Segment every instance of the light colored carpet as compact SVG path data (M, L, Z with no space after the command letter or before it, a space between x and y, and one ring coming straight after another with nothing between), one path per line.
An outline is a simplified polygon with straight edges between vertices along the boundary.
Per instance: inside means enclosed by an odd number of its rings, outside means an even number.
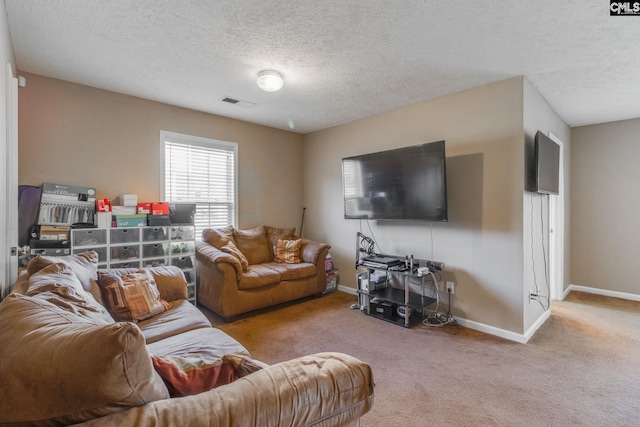
M470 426L640 426L640 303L576 292L572 292L565 301L552 303L552 315L526 346L467 329L417 327L409 330L349 309L356 297L340 292L335 292L324 296L226 324L210 312L203 310L214 323L246 346L255 358L271 364L307 354L326 351L343 352L358 357L372 366L376 385L374 407L362 420L361 426L418 426L435 425Z

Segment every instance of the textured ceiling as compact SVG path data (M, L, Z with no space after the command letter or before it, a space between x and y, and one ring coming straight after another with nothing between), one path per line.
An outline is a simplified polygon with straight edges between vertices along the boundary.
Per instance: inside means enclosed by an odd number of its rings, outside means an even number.
M560 0L515 1L493 0L210 0L5 0L10 31L19 70L301 133L310 132L519 75L524 75L569 125L574 126L640 117L640 16L610 17L609 2L601 0L564 1ZM275 93L261 92L255 83L256 74L264 68L273 68L285 74L285 89ZM226 96L257 104L250 108L220 102Z

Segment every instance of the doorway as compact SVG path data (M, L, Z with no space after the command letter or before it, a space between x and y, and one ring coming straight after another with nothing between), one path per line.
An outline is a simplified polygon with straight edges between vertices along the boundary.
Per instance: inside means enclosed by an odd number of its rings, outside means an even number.
M0 151L0 164L4 165L5 172L0 177L0 193L5 199L5 209L0 212L0 300L6 296L12 283L17 279L18 259L12 252L18 243L18 144L18 79L13 76L11 64L6 63L4 68L0 73L0 99L4 100L4 111L0 111L0 118L1 128L6 129L6 133L0 136L2 147Z
M565 296L564 284L565 242L565 206L566 192L564 174L565 170L564 165L564 142L550 132L547 136L560 146L559 167L559 194L556 196L548 196L548 215L549 233L548 237L549 247L549 270L550 300L563 300Z

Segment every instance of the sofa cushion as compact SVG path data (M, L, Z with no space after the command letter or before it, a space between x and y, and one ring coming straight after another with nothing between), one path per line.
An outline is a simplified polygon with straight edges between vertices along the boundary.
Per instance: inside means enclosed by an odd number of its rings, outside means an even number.
M211 228L203 230L202 235L202 239L207 243L219 249L224 245L230 241L233 241L234 237L234 227L230 225L222 228L212 229Z
M80 281L84 289L92 293L98 302L102 303L99 290L95 285L97 274L98 253L94 251L88 251L81 253L64 256L38 256L32 259L27 266L27 272L31 275L51 264L62 263L70 267L73 272Z
M78 423L169 397L168 391L154 370L145 343L144 337L138 327L131 323L97 324L72 312L66 311L47 301L26 295L10 294L0 305L0 325L11 326L0 328L0 370L3 384L0 388L0 423L23 423L31 425L65 425Z
M114 323L113 319L104 307L96 301L94 297L88 292L84 290L79 280L74 274L68 265L61 263L57 263L48 266L28 277L28 285L25 294L29 296L39 295L40 297L58 306L63 309L99 323L109 324Z
M98 275L98 284L101 289L105 306L117 321L130 321L135 322L149 318L168 309L172 306L161 298L153 277L147 270L142 269L136 272L124 275L115 274L107 270L101 270Z
M146 343L152 343L171 336L195 329L211 327L211 323L202 312L187 300L182 299L171 301L172 308L148 319L136 323L146 338Z
M171 336L147 345L149 353L153 355L189 357L196 357L204 359L216 359L220 358L226 354L239 354L250 356L248 351L237 341L219 329L210 327L191 330L175 336Z
M265 365L254 361L250 358L242 355L224 355L221 359L210 360L199 358L188 358L173 356L157 356L153 355L152 361L156 371L164 381L172 397L180 397L198 394L223 385L229 384L239 378L262 369Z
M287 240L289 239L281 239L277 238L279 239L275 239L274 250L274 260L279 263L294 264L301 262L301 239Z
M273 262L262 264L264 266L279 272L281 276L281 280L284 281L304 279L316 276L317 272L317 267L313 264L304 262L296 264L286 264Z
M233 241L229 241L219 249L220 250L233 256L237 259L241 266L243 272L247 272L249 265L247 258L243 254L236 246Z
M261 288L262 287L277 284L281 281L281 274L276 270L267 265L273 263L265 263L257 265L251 265L247 272L243 273L238 284L238 289L244 290Z
M261 263L270 261L271 257L269 249L269 243L267 239L264 226L261 226L246 230L234 230L233 238L237 247L246 257L250 265L260 264Z
M187 289L187 283L183 272L178 267L172 266L160 266L147 269L153 276L160 294L160 297L166 301L170 301L180 299L187 299L188 294Z

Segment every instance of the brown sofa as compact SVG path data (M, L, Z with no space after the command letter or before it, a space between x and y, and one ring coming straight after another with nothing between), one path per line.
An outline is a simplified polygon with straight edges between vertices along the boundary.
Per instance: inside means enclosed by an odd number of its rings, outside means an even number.
M267 366L256 361L251 372L228 384L190 396L171 398L163 380L154 369L153 359L156 355L211 359L229 355L251 361L248 351L234 339L211 325L198 309L187 301L186 283L182 272L175 267L157 267L148 270L157 284L158 295L172 305L169 309L139 322L115 322L99 301L102 297L94 280L97 257L95 251L66 257L36 257L29 265L29 272L21 275L11 294L0 303L0 350L0 425L68 425L78 423L89 426L258 426L357 426L361 415L369 410L373 401L373 382L369 366L353 357L338 353L322 353ZM138 270L107 270L118 277Z
M202 240L196 244L198 302L219 315L228 321L241 314L314 295L320 295L325 291L327 283L324 262L330 248L330 245L300 238L301 247L300 262L288 263L276 262L273 248L277 239L296 240L295 228L279 228L268 226L262 226L247 230L240 230L229 226L224 228L203 230ZM228 249L229 242L245 256L248 265L243 266L237 256L223 250Z

